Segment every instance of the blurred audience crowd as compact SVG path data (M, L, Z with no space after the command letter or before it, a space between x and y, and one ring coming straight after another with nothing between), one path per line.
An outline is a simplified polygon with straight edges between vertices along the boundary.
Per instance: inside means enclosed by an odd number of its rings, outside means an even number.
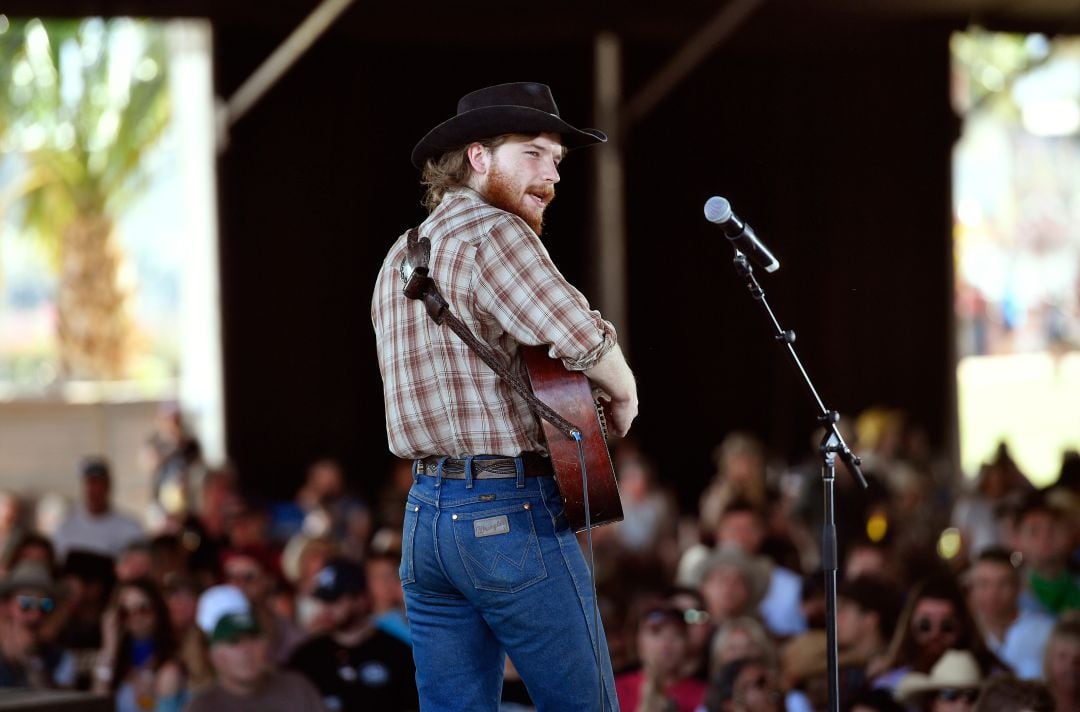
M235 471L207 468L177 409L170 409L146 441L142 461L154 499L139 517L113 507L110 462L89 456L77 466L83 495L63 517L45 516L19 493L0 492L0 686L89 690L111 696L118 712L203 710L415 710L419 708L399 571L403 507L413 476L406 462L381 478L376 497L358 496L339 462L312 462L293 501L273 502L241 489ZM845 439L862 456L869 487L862 491L839 462L835 490L839 549L836 611L840 709L856 712L911 710L932 712L1080 710L1080 453L1065 452L1058 481L1043 489L1034 488L1003 447L968 481L933 454L920 428L895 411L873 409L859 416ZM714 451L715 475L701 486L697 506L681 509L663 468L630 439L613 451L626 519L594 531L596 580L623 712L749 712L825 710L828 702L826 599L821 550L823 489L816 435L803 462L775 462L755 436L735 431L724 436ZM527 691L508 659L503 712L533 709Z

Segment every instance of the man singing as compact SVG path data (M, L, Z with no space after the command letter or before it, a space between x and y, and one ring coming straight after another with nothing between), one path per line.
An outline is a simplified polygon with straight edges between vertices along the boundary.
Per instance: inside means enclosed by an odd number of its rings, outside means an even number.
M406 507L400 571L413 643L422 710L490 712L498 708L506 653L520 673L538 710L565 712L618 709L603 630L595 641L595 603L585 560L565 517L538 421L523 400L453 333L429 318L423 304L403 295L400 270L408 242L405 234L393 244L378 276L371 310L385 395L388 446L397 456L413 460L414 483ZM602 131L577 129L561 119L548 86L534 83L511 83L480 89L460 99L456 115L432 129L414 148L411 162L421 170L429 215L418 231L431 242L430 274L454 314L515 369L519 364L519 345L542 345L569 370L581 371L609 395L609 426L614 435L625 435L638 411L636 386L611 327L557 270L540 239L544 213L554 196L559 164L568 150L606 141Z

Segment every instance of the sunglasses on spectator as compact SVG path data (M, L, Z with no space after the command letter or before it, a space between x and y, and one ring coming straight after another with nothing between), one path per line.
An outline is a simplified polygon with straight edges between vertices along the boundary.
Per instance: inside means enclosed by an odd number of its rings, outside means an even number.
M37 609L44 613L49 613L54 609L55 605L53 599L48 597L39 597L24 595L16 596L16 601L18 606L21 611L29 611Z
M936 629L939 633L947 634L957 632L957 625L955 620L951 618L946 618L939 621L928 618L920 618L914 621L915 630L920 633L931 633Z
M962 700L970 704L974 704L979 694L979 690L975 688L961 689L948 688L940 690L936 696L943 701L952 702Z
M707 611L696 609L688 609L683 612L684 621L689 625L703 624L709 622L709 615Z

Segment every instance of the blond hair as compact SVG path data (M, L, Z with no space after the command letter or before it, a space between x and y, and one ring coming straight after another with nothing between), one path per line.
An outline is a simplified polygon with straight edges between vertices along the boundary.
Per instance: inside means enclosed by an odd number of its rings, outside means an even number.
M483 139L445 152L438 156L427 159L422 170L421 183L425 188L423 204L430 213L439 205L447 191L467 185L470 178L474 172L467 154L468 148L473 143L480 143L486 150L493 151L508 140L513 134L505 134L493 138Z
M429 212L433 211L439 204L447 191L467 185L473 171L467 152L471 143L478 143L488 150L493 151L512 138L517 137L534 138L540 134L507 133L491 138L476 141L445 152L438 156L427 159L422 170L421 182L425 189L423 204ZM564 145L561 151L561 157L565 157L568 150Z

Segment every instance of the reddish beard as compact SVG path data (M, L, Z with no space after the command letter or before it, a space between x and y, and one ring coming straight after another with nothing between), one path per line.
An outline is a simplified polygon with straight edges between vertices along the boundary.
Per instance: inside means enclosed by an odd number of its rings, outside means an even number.
M527 223L538 236L542 234L544 211L555 196L554 185L542 184L523 189L518 187L508 174L501 171L496 164L493 164L488 174L484 197L491 205L519 216ZM536 195L544 199L544 206L538 209L533 206L530 195Z

